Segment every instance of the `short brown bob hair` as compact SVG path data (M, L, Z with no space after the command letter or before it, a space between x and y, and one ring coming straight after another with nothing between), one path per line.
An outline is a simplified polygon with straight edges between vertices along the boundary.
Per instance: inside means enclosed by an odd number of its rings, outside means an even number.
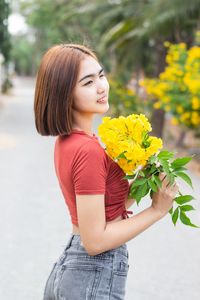
M86 46L77 44L60 44L52 47L44 54L37 74L35 92L34 103L35 123L37 131L44 136L70 135L72 128L72 114L73 94L73 90L76 84L81 60L87 55L91 56L98 61L98 60L94 52Z

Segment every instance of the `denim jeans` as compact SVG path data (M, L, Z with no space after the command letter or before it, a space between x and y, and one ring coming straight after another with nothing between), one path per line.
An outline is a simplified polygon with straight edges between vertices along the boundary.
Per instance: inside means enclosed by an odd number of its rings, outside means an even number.
M94 256L90 256L86 251L81 241L80 235L71 234L70 238L62 254L54 265L48 278L45 287L43 300L125 300L125 290L128 271L129 270L127 245L123 244L117 248L104 252Z

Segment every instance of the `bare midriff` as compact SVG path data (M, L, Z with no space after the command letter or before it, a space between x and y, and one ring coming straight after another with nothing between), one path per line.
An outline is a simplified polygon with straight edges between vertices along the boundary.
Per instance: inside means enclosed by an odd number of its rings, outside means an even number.
M79 229L78 226L77 226L73 224L71 225L73 225L72 232L73 234L80 235ZM106 224L113 223L119 221L123 219L123 218L121 215L119 216L113 220L111 221L107 221Z

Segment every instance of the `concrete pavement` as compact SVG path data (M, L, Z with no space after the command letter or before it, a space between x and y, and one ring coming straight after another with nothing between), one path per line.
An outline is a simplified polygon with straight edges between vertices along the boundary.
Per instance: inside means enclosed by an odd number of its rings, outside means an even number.
M53 158L54 137L42 137L37 133L34 125L33 104L34 81L26 78L22 79L16 78L14 82L15 86L10 96L5 96L0 101L0 210L1 214L0 221L1 244L0 251L1 266L0 271L0 299L9 300L42 300L44 285L51 269L53 264L61 253L71 233L71 227L68 210L65 205L54 171ZM129 262L130 266L127 284L127 293L126 300L200 300L200 229L190 228L178 223L175 229L168 215L143 233L127 243L129 251ZM194 192L180 181L182 193L192 193L199 201L200 189L200 178L193 174L191 174L194 185ZM190 213L194 222L200 225L200 202L196 201L196 212ZM151 204L147 198L139 207L133 204L132 209L135 214ZM97 128L101 118L97 118L94 131L97 135Z

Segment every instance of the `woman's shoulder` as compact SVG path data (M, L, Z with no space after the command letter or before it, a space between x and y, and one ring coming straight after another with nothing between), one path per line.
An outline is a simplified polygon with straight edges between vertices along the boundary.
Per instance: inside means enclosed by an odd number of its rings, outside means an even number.
M79 152L83 153L84 154L94 155L94 156L98 155L105 156L105 154L106 154L104 149L98 141L98 140L91 139L86 141L85 139L84 143L83 141L79 148Z
M91 155L98 155L96 154L102 155L106 155L105 151L98 138L98 137L89 138L85 135L77 136L70 135L65 137L60 136L56 139L55 144L55 148L58 149L72 153L72 151L75 155L77 153L78 155L83 154L89 153Z

